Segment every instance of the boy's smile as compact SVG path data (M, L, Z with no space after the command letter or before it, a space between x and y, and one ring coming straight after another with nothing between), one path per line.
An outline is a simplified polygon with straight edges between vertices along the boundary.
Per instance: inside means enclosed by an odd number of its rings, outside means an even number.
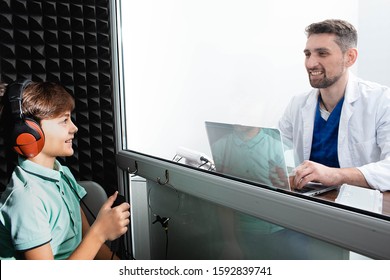
M43 129L45 136L45 143L43 148L41 152L34 161L38 160L46 166L48 167L52 167L57 156L58 157L62 157L69 156L73 155L74 151L72 146L75 133L79 130L74 124L71 119L71 112L69 111L58 117L51 119L43 119L41 122L42 131Z

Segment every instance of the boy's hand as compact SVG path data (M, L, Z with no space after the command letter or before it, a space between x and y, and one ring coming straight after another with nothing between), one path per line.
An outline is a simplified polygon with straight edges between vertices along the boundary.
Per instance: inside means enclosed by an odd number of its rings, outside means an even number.
M114 208L113 206L118 196L118 192L116 192L108 198L101 208L99 212L95 222L92 226L96 228L97 232L100 234L104 241L109 240L111 241L116 239L122 235L127 232L130 221L129 216L130 218L130 205L126 202L122 203Z

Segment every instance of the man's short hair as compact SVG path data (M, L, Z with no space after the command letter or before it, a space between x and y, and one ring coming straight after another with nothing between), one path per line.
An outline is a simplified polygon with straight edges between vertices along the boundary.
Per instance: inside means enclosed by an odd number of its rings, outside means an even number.
M322 34L326 33L329 34L334 34L336 37L335 41L339 46L341 48L342 52L346 52L349 48L353 48L357 47L357 32L354 26L348 22L343 20L335 19L329 19L317 23L313 23L306 27L305 31L308 38L314 34Z

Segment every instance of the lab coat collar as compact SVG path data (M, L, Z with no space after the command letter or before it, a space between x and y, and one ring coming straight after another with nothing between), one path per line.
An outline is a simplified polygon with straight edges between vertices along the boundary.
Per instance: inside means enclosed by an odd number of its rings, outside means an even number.
M342 149L348 141L348 136L346 132L348 127L349 120L353 113L354 109L352 103L356 101L360 96L360 92L358 89L358 83L359 79L353 74L349 71L349 77L344 97L344 102L340 118L339 130L338 143L338 150ZM314 128L314 119L318 98L319 93L319 89L313 89L310 93L301 111L303 123L303 140L304 138L303 148L304 158L307 159L310 157L312 141L312 137ZM339 163L341 159L342 160L348 163L352 162L350 158L346 158L340 159L339 155Z
M360 96L360 91L358 90L358 86L359 78L358 78L351 72L349 72L349 77L346 88L344 96L344 102L350 104L351 104L357 100ZM305 113L306 117L308 113L310 114L314 114L315 112L315 104L317 104L319 93L319 89L313 89L308 97L304 106L302 109Z
M349 72L349 77L345 92L345 101L349 104L351 104L357 100L360 96L360 92L357 87L358 87L358 85L359 79L351 72Z

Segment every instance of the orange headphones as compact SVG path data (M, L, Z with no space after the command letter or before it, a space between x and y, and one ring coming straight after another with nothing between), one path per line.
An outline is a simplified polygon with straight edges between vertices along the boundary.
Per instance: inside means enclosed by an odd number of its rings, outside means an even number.
M15 151L19 154L28 158L34 157L40 153L43 148L45 140L44 133L40 126L35 120L28 118L23 115L22 108L22 97L24 89L32 82L29 80L20 80L22 81L17 81L7 86L7 93L11 108L11 112L13 117L14 123L14 127L11 136L11 142Z

